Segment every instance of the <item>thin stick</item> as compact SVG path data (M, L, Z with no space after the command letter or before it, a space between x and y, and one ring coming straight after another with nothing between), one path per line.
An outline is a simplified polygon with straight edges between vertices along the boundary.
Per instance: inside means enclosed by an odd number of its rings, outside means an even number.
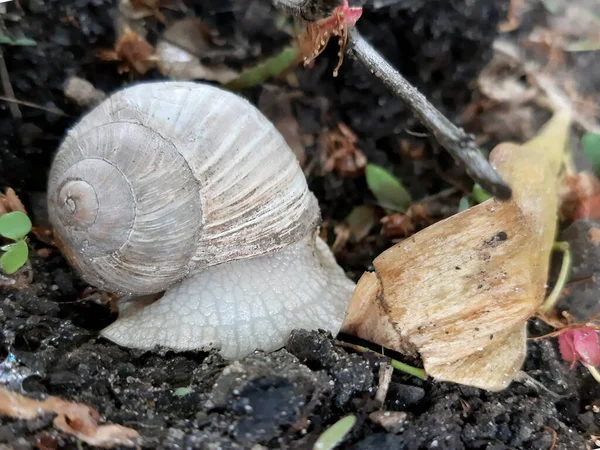
M0 96L0 101L5 101L11 104L18 104L29 107L42 110L51 113L61 116L66 117L73 117L59 110L45 107L41 105L26 101L18 100L18 99L5 96Z
M379 378L378 387L375 396L375 400L381 407L385 404L385 400L388 392L394 369L389 363L385 362L380 364L379 373Z
M6 66L1 48L0 49L0 77L2 81L3 91L7 96L14 98L14 92L11 85L8 71ZM20 110L17 104L11 103L9 107L13 119L21 119L22 115Z
M356 29L350 29L347 51L363 64L388 87L393 94L400 98L443 147L452 155L454 159L465 167L468 174L488 192L500 199L507 199L511 197L512 192L510 188L479 151L473 136L469 135L463 130L457 127L438 110L413 86L378 53L361 35Z
M450 153L455 160L464 167L471 178L482 186L486 191L500 199L509 199L513 191L493 168L480 152L473 136L468 134L462 129L456 126L437 109L375 50L360 34L355 28L351 28L349 33L346 51L360 61L391 90L393 94L400 98L443 147ZM331 14L334 8L342 4L341 0L271 0L275 6L307 21L313 21Z

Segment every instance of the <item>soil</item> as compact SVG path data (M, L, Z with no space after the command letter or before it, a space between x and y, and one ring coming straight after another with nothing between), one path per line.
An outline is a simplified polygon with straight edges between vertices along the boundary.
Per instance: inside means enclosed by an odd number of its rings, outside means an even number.
M0 383L36 399L50 394L97 408L103 420L134 428L142 435L141 449L310 449L320 434L343 416L354 413L359 419L339 449L570 450L594 448L593 436L600 434L600 387L580 364L571 369L561 359L554 339L530 341L523 374L503 392L492 393L464 386L421 379L394 370L384 408L408 413L384 428L369 416L381 407L374 401L380 370L390 359L373 353L356 353L325 332L295 330L285 348L270 354L259 352L237 362L226 362L216 353L139 351L122 348L98 337L98 331L116 319L107 305L82 299L86 286L56 251L42 257L36 251L48 247L32 237L31 271L34 279L23 288L0 290ZM114 0L16 0L5 5L2 31L14 38L27 37L38 42L33 47L1 46L14 96L63 114L19 104L21 118L12 116L8 103L0 103L0 187L14 187L37 225L44 223L44 191L50 162L68 127L86 112L65 98L62 85L69 76L78 75L108 93L131 82L130 76L118 72L115 64L97 60L95 50L114 46L116 5ZM331 76L338 50L332 44L310 69L296 68L297 87L293 88L284 80L273 80L240 93L256 103L269 86L302 93L290 103L302 134L313 138L306 147L307 167L319 159L318 135L343 121L358 137L357 145L370 161L385 166L399 176L416 200L454 186L471 187L468 179L434 143L415 134L424 130L398 99L393 98L359 63L347 58L337 78ZM509 2L457 0L363 0L364 12L359 22L361 32L450 118L460 124L463 110L472 102L473 82L491 58L498 23L506 16ZM279 51L291 38L277 26L277 17L267 1L205 0L185 3L187 15L199 17L236 52L225 52L215 59L237 69ZM330 244L334 239L334 227L357 205L375 203L362 177L348 178L307 170L310 187L319 199ZM53 428L51 414L31 421L0 418L0 448L19 449L87 448L85 444ZM371 259L394 242L375 227L366 240L345 246L336 256L353 280L371 268ZM599 223L583 220L571 225L562 236L573 245L577 271L583 278L599 273L597 248L580 236ZM598 286L594 296L588 289L574 290L562 300L563 307L584 319L598 309ZM531 336L551 331L534 319L529 324ZM408 158L402 148L424 147L418 158ZM151 21L149 40L155 39L161 22ZM539 7L531 14L532 20L545 20ZM183 13L165 9L168 18L181 18ZM150 71L142 79L161 79L159 72Z

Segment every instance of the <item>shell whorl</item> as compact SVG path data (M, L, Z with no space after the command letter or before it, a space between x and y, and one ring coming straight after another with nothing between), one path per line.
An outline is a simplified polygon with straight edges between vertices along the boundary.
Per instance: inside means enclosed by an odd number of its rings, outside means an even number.
M316 228L320 215L316 198L308 189L305 177L293 153L273 125L250 103L238 96L211 86L188 82L153 82L134 85L112 95L83 118L68 134L57 153L50 173L48 192L50 219L57 235L70 249L72 262L89 283L112 292L142 294L159 292L194 271L233 260L267 254L298 241Z

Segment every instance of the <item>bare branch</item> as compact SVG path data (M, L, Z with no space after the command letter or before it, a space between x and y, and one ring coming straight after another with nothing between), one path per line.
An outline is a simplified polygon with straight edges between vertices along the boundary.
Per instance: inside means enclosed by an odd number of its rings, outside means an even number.
M456 126L448 119L396 70L353 28L349 33L349 39L346 51L360 61L388 87L393 94L400 98L443 147L451 154L455 161L463 166L471 178L482 186L486 191L500 199L509 199L512 194L511 189L480 152L473 136L468 134L462 129ZM341 0L271 0L275 6L289 12L295 16L310 21L325 17L332 12L335 7L341 4Z
M396 70L364 39L356 29L351 29L349 36L348 52L361 62L388 87L393 94L400 98L445 149L452 155L455 160L466 168L468 174L488 192L500 199L507 199L511 197L511 189L503 180L479 151L473 137L457 127L438 110L414 87Z

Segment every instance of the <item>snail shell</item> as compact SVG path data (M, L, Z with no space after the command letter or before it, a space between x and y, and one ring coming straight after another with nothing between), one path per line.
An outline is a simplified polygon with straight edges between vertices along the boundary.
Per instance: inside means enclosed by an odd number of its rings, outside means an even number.
M146 294L160 292L192 273L213 265L272 252L297 241L316 228L319 218L318 205L292 152L270 121L247 101L231 93L206 85L182 82L139 84L116 93L90 112L68 133L55 158L49 178L49 202L50 220L57 234L72 251L71 262L90 284L114 293Z
M233 94L211 86L188 82L153 82L131 86L110 96L75 125L59 148L49 175L48 198L50 221L68 259L86 281L98 288L131 297L167 291L161 299L151 304L121 299L119 319L100 333L120 345L147 349L160 346L178 350L219 348L225 358L240 357L258 348L267 351L282 347L293 328L339 330L355 285L337 264L327 245L318 237L319 208L293 152L273 125L252 104Z

